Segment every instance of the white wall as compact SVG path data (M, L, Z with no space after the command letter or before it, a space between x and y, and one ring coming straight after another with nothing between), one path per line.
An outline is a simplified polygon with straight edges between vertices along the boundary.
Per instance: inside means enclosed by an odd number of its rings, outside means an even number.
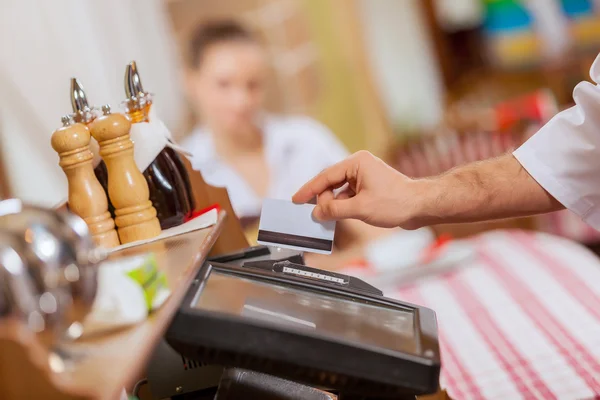
M404 125L429 126L438 122L442 114L442 82L433 50L425 28L418 4L420 0L358 0L362 20L366 38L365 44L371 58L374 74L391 120L395 123Z
M179 122L182 101L175 54L163 9L164 0L113 0L93 1L69 0L4 0L0 12L0 148L3 153L11 186L16 196L35 204L51 206L66 197L66 180L58 165L58 157L50 145L51 134L60 124L61 115L71 112L69 93L71 76L80 78L92 105L111 104L115 109L125 97L123 85L125 65L132 60L137 60L145 89L156 94L155 106L158 114L169 126Z

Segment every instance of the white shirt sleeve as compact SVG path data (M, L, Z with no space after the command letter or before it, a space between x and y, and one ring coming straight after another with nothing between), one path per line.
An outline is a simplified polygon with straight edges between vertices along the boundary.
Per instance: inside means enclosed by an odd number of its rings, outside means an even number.
M600 230L600 85L600 55L592 65L590 75L595 83L583 82L576 86L573 95L576 105L558 114L518 149L513 154L532 177L564 206L578 215L595 229Z

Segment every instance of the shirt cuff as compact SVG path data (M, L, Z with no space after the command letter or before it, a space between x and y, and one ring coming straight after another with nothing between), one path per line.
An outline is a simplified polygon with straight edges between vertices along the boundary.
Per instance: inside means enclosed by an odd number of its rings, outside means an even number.
M587 200L581 197L577 192L572 189L568 183L560 182L556 177L556 169L549 166L537 156L535 152L528 148L525 144L513 152L513 155L530 175L548 192L558 201L568 209L573 212L594 228L600 231L600 209Z

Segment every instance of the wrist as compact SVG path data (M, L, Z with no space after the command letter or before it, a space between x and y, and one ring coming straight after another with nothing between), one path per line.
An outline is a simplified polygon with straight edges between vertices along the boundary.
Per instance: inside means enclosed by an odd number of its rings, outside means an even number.
M436 193L437 186L433 179L411 179L408 184L409 204L407 208L408 214L405 218L406 222L406 229L418 229L426 226L435 224L440 219L439 210L435 205L439 196Z

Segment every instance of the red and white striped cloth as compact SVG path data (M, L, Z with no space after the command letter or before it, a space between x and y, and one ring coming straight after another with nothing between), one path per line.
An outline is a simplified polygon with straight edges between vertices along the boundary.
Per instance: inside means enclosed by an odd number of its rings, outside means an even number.
M482 235L474 239L478 255L465 266L442 275L386 292L386 296L424 305L435 310L438 318L442 363L441 385L454 400L483 399L530 399L559 400L600 398L600 260L585 248L573 242L547 234L515 231L497 231Z
M539 230L570 239L581 243L590 244L600 243L600 232L594 229L583 221L580 217L568 210L564 210L548 214L537 216Z

